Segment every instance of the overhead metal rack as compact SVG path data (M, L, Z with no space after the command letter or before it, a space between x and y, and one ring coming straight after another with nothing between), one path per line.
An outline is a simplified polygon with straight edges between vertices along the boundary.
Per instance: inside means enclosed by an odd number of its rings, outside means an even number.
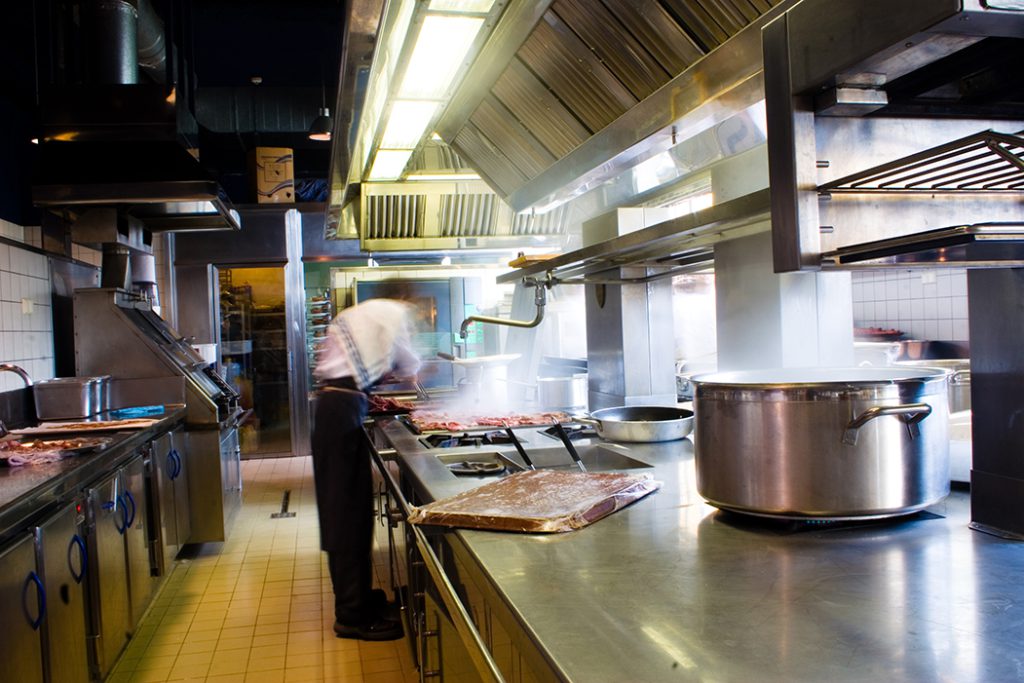
M938 229L915 234L843 247L823 254L823 267L857 267L874 268L882 266L915 267L1018 267L1024 264L1024 225L1012 223L991 223Z
M725 240L763 231L770 216L769 190L765 189L698 211L506 273L497 278L497 283L513 283L528 277L544 277L556 284L639 284L662 278L703 269L713 264L714 245ZM622 268L644 268L644 274L633 277L621 274Z
M819 193L888 193L983 192L1018 193L1024 190L1024 137L985 131L829 182L818 187Z

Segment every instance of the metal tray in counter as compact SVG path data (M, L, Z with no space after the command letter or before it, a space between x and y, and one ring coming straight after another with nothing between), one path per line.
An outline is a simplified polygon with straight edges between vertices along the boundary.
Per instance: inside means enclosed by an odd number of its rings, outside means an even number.
M129 419L62 422L54 422L44 423L34 427L13 430L9 433L19 436L64 434L88 432L134 430L147 428L159 422L162 418L133 418Z

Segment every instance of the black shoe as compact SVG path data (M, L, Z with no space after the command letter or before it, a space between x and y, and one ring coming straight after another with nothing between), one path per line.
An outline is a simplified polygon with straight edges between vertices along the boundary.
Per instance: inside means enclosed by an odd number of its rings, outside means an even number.
M401 639L404 633L401 622L380 618L371 623L359 625L345 625L336 621L334 625L334 631L337 637L370 641L387 641Z

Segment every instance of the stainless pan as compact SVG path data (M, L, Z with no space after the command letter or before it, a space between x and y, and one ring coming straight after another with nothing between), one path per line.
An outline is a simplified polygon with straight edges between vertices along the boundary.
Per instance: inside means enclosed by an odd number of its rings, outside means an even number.
M575 421L594 425L599 437L614 442L628 442L643 443L680 440L691 432L693 427L694 414L691 410L662 406L625 406L601 409L593 412L586 416L574 416Z

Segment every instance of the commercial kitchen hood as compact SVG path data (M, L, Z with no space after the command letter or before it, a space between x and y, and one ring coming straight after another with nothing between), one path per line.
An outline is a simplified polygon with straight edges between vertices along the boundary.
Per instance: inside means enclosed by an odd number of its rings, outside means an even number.
M761 24L779 0L611 0L597 4L578 0L559 0L534 4L531 12L506 12L435 128L440 136L470 162L515 211L554 207L606 182L694 134L695 119L681 126L679 118L702 108L706 118L726 94L742 98L744 92L758 91L748 104L761 99L759 41L728 41L750 24ZM711 53L724 53L717 72L706 73L702 87L693 88L685 73ZM749 72L736 73L736 63L750 65Z
M494 3L491 12L497 22L446 102L442 113L433 127L439 137L475 171L520 222L569 224L576 220L560 206L583 193L614 181L619 175L721 122L723 109L731 114L762 101L760 42L753 39L778 0L713 0L697 3L684 0L614 0L597 4L574 0L557 0L534 3ZM367 187L365 143L358 132L353 153L340 141L347 159L356 159L346 185L332 175L332 204L327 222L342 236L346 230L365 232ZM720 56L699 84L687 70L712 52ZM747 26L752 37L733 46L726 42ZM414 172L416 153L398 181L404 183ZM395 41L384 31L379 45ZM382 106L368 95L367 108ZM366 77L372 88L377 67ZM736 70L737 62L751 68Z
M95 207L113 207L127 216L139 220L150 232L241 229L240 216L218 183L208 177L190 153L174 142L150 141L116 142L71 142L47 141L40 145L40 163L43 173L31 191L34 203L72 223L83 213Z

